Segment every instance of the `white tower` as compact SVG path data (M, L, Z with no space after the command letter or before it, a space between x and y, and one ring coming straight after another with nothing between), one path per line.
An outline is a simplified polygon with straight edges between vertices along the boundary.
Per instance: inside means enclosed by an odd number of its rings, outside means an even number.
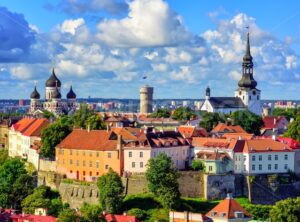
M261 96L261 92L260 90L256 88L257 84L253 77L253 64L252 57L250 52L250 48L249 31L247 34L247 39L246 52L243 58L243 64L242 62L243 72L242 79L240 80L238 84L239 88L235 91L235 97L239 97L243 102L249 111L250 111L258 115L262 115L262 108L260 100Z
M146 85L140 88L140 113L152 113L153 109L153 87L151 87L147 85Z

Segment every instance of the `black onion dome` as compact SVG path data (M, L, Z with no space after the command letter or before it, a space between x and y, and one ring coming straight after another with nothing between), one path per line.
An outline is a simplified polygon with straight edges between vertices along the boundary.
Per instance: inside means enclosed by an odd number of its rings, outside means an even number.
M57 89L53 92L52 97L54 99L61 99L61 94L58 89L58 87L55 88Z
M67 94L67 99L76 99L76 95L73 90L71 85L69 92Z
M37 90L36 87L36 85L34 89L34 90L31 94L30 98L33 99L40 99L40 95Z
M52 70L52 73L48 80L46 82L46 87L54 87L58 86L56 87L61 87L61 82L57 77L55 73L54 67Z
M210 91L211 93L210 87L207 87L206 90L206 96L210 96Z

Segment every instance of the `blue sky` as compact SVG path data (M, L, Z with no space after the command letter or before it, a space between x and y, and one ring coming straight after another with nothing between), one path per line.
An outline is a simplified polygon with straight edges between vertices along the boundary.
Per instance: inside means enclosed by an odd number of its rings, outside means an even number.
M58 75L63 83L63 94L65 94L71 84L79 97L128 98L138 98L138 91L140 86L146 83L155 86L155 98L203 98L205 86L210 85L214 96L233 96L233 92L237 87L237 82L241 76L241 61L245 46L245 26L250 26L251 42L255 66L255 77L261 90L263 99L299 99L300 73L299 53L300 49L300 2L295 0L277 1L264 0L242 1L210 1L190 0L186 1L174 0L165 1L161 0L53 0L49 1L23 0L1 0L0 5L0 74L0 98L28 98L36 80L39 92L43 95L45 82L49 75L51 66L55 66ZM147 80L142 79L146 74Z

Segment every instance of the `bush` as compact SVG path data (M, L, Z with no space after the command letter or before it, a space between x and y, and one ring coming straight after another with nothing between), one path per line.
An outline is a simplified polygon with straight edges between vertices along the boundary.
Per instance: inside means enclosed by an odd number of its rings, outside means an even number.
M137 219L143 221L146 217L147 215L145 211L141 209L137 208L134 208L130 209L127 213L127 214L132 216L136 216Z
M203 171L205 170L205 166L203 162L204 161L198 160L200 159L196 159L192 161L191 168L195 171Z

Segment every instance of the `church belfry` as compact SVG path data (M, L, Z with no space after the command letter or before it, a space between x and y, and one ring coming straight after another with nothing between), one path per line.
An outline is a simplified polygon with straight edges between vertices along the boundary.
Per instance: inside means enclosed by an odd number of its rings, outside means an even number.
M250 43L250 35L248 31L247 33L246 48L245 55L243 56L242 69L242 77L240 81L238 83L238 88L235 92L235 97L239 97L243 102L249 111L250 111L259 115L261 115L262 110L260 102L260 90L256 88L257 84L257 83L254 78L253 73L253 57L251 56Z

